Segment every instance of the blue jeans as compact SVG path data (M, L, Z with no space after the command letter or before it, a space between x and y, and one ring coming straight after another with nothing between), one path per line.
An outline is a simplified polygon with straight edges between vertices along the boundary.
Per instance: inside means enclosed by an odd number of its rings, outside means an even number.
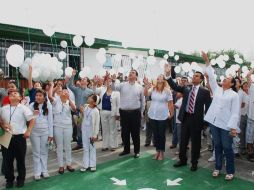
M217 170L221 170L222 168L222 164L224 156L225 156L226 160L226 170L227 174L233 174L235 173L234 158L234 153L232 148L233 138L234 137L230 136L229 131L219 128L211 124L210 123L210 127L212 134L215 150L215 162L216 160L215 169Z

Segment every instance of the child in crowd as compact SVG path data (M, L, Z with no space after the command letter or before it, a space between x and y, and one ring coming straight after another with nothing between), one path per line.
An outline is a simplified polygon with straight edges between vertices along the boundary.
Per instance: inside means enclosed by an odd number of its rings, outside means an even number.
M2 107L0 113L1 118L3 122L2 126L6 132L10 132L12 135L12 137L8 148L2 147L3 157L4 162L6 167L5 168L6 188L12 188L15 177L14 174L14 159L16 159L17 165L18 176L17 177L17 187L23 187L26 175L25 158L27 146L26 139L29 138L34 124L34 117L32 112L27 106L20 104L21 98L21 94L17 90L13 90L9 95L10 104ZM28 121L28 127L26 126Z
M40 180L41 176L45 178L48 178L49 176L47 168L48 152L48 143L52 141L53 137L53 122L52 105L48 102L47 97L47 95L45 91L38 89L37 90L35 94L35 102L31 103L30 107L34 114L35 118L35 126L33 130L30 138L32 146L33 157L34 169L34 179L36 180Z
M88 97L88 101L87 104L83 108L81 105L80 109L83 116L82 127L82 138L84 151L83 158L83 167L79 171L84 172L90 169L90 171L95 172L96 170L96 148L94 142L97 140L97 136L99 132L100 118L99 109L98 111L97 106L100 102L100 97L96 95L92 95Z

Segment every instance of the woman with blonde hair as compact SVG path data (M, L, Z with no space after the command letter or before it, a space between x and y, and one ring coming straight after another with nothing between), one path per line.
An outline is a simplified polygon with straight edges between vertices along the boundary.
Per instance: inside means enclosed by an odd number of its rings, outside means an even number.
M151 96L151 105L148 111L148 113L149 121L153 129L153 132L155 141L155 145L157 153L154 157L155 160L163 160L164 158L165 146L166 139L165 135L167 123L168 118L172 118L174 114L174 108L172 94L169 87L164 75L160 74L157 78L156 84L153 86L150 84L147 78L144 78L144 85L145 83L144 94L146 96Z

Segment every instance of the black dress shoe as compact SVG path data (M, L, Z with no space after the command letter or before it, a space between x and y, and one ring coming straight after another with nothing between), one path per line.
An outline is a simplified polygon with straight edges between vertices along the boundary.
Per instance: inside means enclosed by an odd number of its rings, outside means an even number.
M150 144L146 144L143 146L148 147L150 146Z
M170 149L173 149L177 147L177 145L172 144L171 146L170 144Z
M70 172L74 172L75 170L73 167L69 166L67 166L67 170Z
M197 171L198 167L197 169L197 165L192 165L190 169L192 171Z
M186 166L187 164L188 163L184 162L179 161L172 166L177 168L178 167Z
M13 182L7 182L6 184L6 188L12 188L13 186Z
M20 188L24 186L24 180L18 180L16 186L18 188Z
M119 156L123 156L131 153L129 152L124 151L120 153Z
M64 174L64 168L62 167L60 167L58 171L59 174Z
M140 154L139 153L135 153L134 156L134 158L139 158L140 156Z
M102 151L106 151L110 149L107 148L102 148Z

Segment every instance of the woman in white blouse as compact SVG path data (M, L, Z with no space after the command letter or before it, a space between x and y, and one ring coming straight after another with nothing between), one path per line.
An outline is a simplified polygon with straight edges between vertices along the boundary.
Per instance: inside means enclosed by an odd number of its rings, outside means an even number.
M103 142L102 143L102 151L105 151L110 149L111 151L115 151L118 146L117 136L118 134L118 130L116 126L116 120L119 120L120 116L119 112L120 106L120 93L117 91L113 91L111 86L112 82L112 80L108 77L110 76L105 76L104 83L105 86L102 86L98 88L95 88L95 86L99 80L98 79L95 75L94 80L94 85L95 93L99 95L101 100L100 104L98 106L100 113L101 118Z
M222 162L225 155L226 161L226 173L225 180L232 180L234 176L235 171L234 162L234 153L232 148L233 138L237 135L237 131L239 118L239 112L240 108L239 103L239 98L235 88L236 83L235 79L231 77L225 78L222 82L222 87L218 86L217 82L214 76L214 70L210 64L207 54L202 51L202 56L206 63L206 73L209 79L209 83L213 94L213 100L206 115L204 119L209 122L213 138L215 149L215 159L216 163L215 165L215 169L212 173L213 177L218 177L222 168Z
M73 132L72 125L72 118L71 111L75 111L76 109L75 103L71 100L67 89L63 89L60 91L59 89L59 96L53 96L53 83L51 83L49 92L48 96L53 108L53 114L54 118L53 120L54 132L54 136L57 146L57 155L59 167L59 172L58 170L59 175L64 173L64 158L63 153L65 150L67 170L74 173L74 169L71 165L72 161L71 154L71 148L72 130Z
M159 75L157 79L157 83L153 88L146 77L144 80L145 87L144 91L144 95L147 96L151 96L151 105L148 111L148 113L149 121L153 129L153 133L154 137L156 150L157 152L155 156L154 157L155 160L164 160L165 144L166 140L165 135L168 118L172 118L174 114L174 108L172 94L168 86L168 84L164 76L165 75Z
M41 176L45 178L48 178L49 176L47 168L48 152L48 142L52 141L53 137L53 122L52 105L48 101L46 92L40 89L37 89L35 95L35 102L31 103L30 107L34 114L35 118L35 125L33 130L32 131L30 139L31 140L33 156L34 168L34 179L36 180L40 180Z

